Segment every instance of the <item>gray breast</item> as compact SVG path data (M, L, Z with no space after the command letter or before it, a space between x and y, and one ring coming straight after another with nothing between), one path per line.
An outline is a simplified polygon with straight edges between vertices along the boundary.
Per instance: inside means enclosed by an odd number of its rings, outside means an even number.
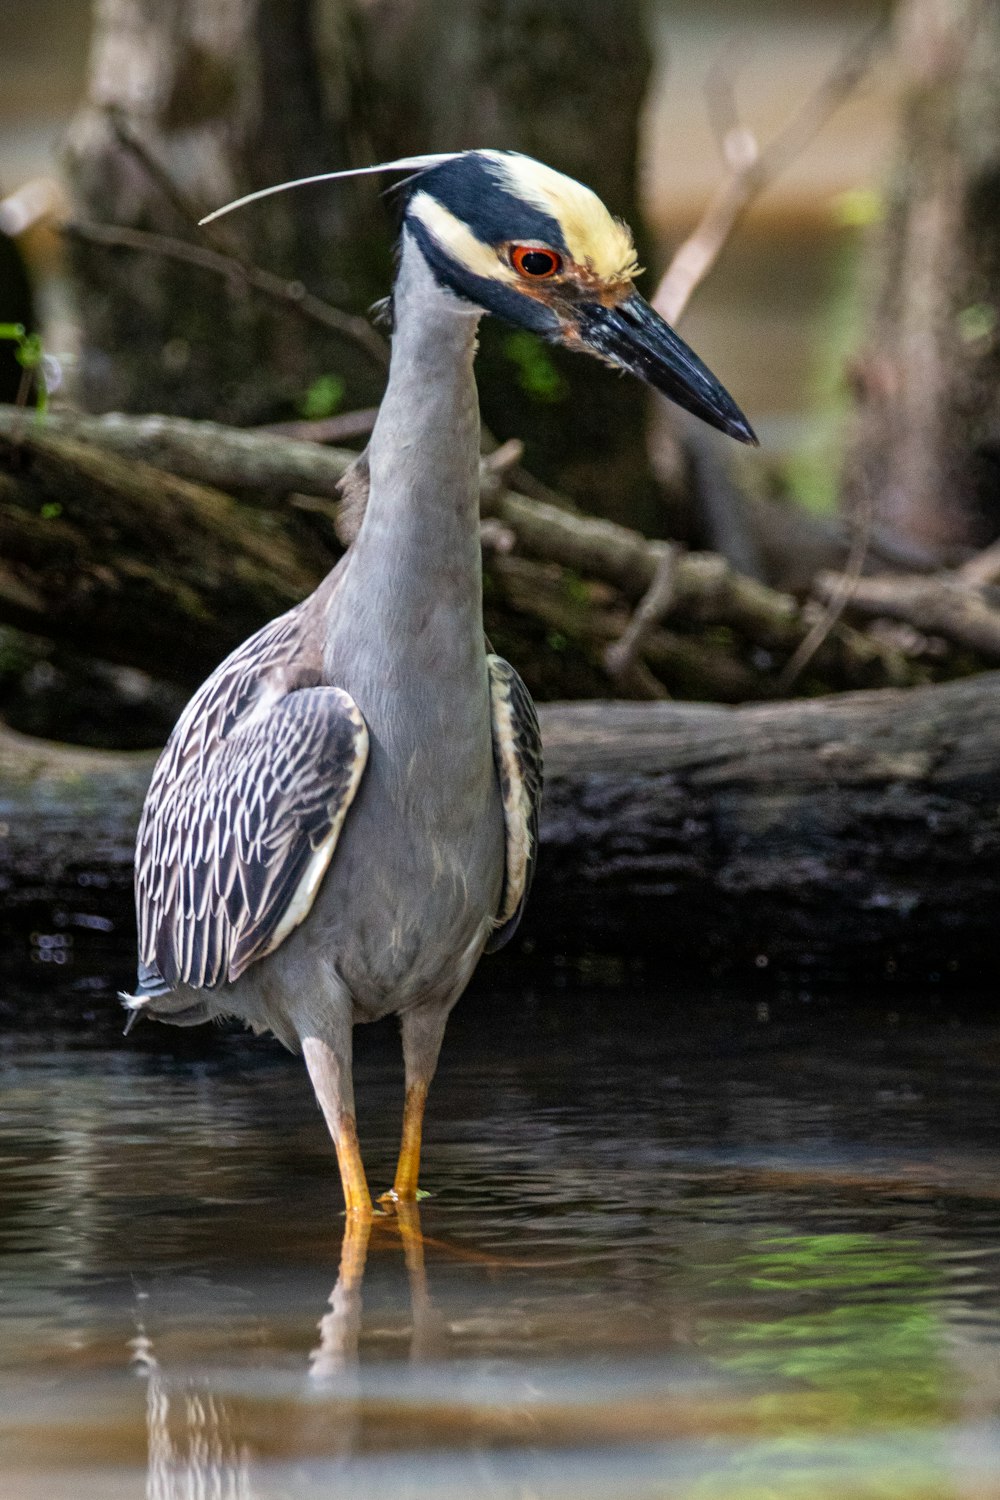
M483 656L481 699L477 681L447 679L421 691L399 690L387 703L383 684L353 684L371 736L368 767L334 861L318 897L311 924L311 940L325 944L358 1010L371 1017L406 1008L419 999L448 998L463 987L489 934L500 900L504 868L504 823L500 792L493 761L485 660Z

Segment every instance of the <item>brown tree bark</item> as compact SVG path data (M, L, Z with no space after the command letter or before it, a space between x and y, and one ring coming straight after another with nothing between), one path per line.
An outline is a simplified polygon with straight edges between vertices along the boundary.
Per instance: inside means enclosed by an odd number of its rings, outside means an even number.
M1000 468L1000 7L992 0L902 0L898 14L898 54L906 80L899 126L897 158L889 186L887 213L881 232L869 335L856 367L859 407L855 443L845 471L848 500L873 497L876 517L923 544L984 544L1000 532L997 480Z
M368 157L354 124L349 23L352 0L237 0L227 5L206 5L200 0L100 0L95 9L88 95L71 132L67 159L75 217L86 224L119 225L224 249L307 288L340 308L360 314L383 289L388 272L388 224L379 206L377 186L365 181L275 197L210 232L196 229L198 216L242 193L283 180L354 164ZM383 371L357 345L270 304L234 273L228 282L209 271L149 252L103 246L73 238L72 261L82 338L80 397L90 409L158 410L246 423L291 414L316 377L331 373L343 378L350 405L368 405L380 394Z
M362 6L355 0L241 0L227 7L206 7L197 0L102 0L96 9L89 96L72 133L69 157L76 215L87 223L112 224L226 248L356 314L388 289L391 223L377 196L384 184L361 181L277 196L205 234L190 222L200 213L252 188L307 174L414 152L494 144L522 149L591 184L613 210L641 229L636 185L639 117L651 66L640 0L610 10L598 0L474 0L399 0ZM343 375L350 405L367 405L378 398L382 374L357 347L266 304L245 282L138 250L75 239L73 257L83 332L81 398L90 409L153 410L246 423L289 414L317 376ZM549 348L488 320L478 370L486 423L498 434L524 437L531 469L600 513L655 530L655 488L644 453L645 395L635 383L618 381L598 365Z
M642 0L610 6L600 0L376 0L359 10L360 51L370 71L368 130L382 158L413 151L495 146L523 151L587 184L638 233L641 258L646 257L638 192L639 121L652 67ZM498 438L517 436L525 442L527 468L592 511L652 533L657 529L656 490L645 455L646 396L639 383L617 380L595 362L539 344L532 355L530 335L516 334L493 320L485 320L477 368L484 418Z

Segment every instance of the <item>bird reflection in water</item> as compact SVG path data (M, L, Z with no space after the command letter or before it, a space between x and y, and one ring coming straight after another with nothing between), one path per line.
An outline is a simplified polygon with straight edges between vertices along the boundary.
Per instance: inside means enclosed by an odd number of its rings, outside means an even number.
M346 1217L337 1279L318 1325L319 1341L308 1357L310 1393L328 1392L336 1397L336 1419L328 1406L308 1406L304 1413L303 1448L346 1457L355 1450L360 1427L358 1373L363 1314L362 1289L368 1254L374 1240L380 1249L403 1248L411 1312L410 1361L416 1363L439 1359L445 1351L446 1323L430 1297L425 1261L425 1242L416 1203L398 1203L394 1211L368 1220ZM251 1476L251 1447L241 1439L224 1399L204 1382L190 1377L174 1392L143 1322L130 1342L133 1369L146 1380L147 1472L144 1500L189 1500L195 1496L211 1496L221 1500L255 1500Z
M133 1368L146 1379L146 1417L148 1449L145 1500L185 1500L200 1494L218 1496L220 1500L254 1500L248 1469L248 1448L234 1440L225 1403L206 1387L199 1388L191 1381L175 1399L174 1428L171 1432L171 1397L166 1376L142 1324L131 1344ZM176 1408L182 1403L183 1431L175 1435L182 1422Z
M370 1241L373 1233L380 1239L398 1236L404 1251L412 1321L410 1360L416 1364L441 1357L444 1351L446 1325L430 1296L424 1256L425 1238L421 1229L418 1204L398 1202L393 1213L365 1221L349 1215L346 1221L338 1277L329 1301L330 1310L319 1322L320 1342L310 1355L310 1372L313 1382L322 1382L357 1366L362 1317L362 1286Z

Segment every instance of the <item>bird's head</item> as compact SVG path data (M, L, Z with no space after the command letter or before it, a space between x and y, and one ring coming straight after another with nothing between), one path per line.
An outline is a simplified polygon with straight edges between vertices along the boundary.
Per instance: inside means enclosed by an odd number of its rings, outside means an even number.
M414 240L440 286L491 314L635 375L711 425L746 443L756 443L751 426L725 388L633 285L640 271L631 233L589 188L525 155L503 150L471 150L414 158L305 179L256 192L210 215L209 219L284 188L376 171L414 170L405 183L404 235Z
M463 152L420 173L409 182L404 221L440 285L502 319L636 375L686 409L743 442L757 441L748 422L723 386L634 287L640 273L632 235L591 190L571 178L517 152L491 150Z

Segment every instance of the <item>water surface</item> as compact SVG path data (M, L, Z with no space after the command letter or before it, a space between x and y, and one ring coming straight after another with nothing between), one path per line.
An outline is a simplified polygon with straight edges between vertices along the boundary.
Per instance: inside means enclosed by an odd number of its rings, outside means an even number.
M997 1078L1000 1027L856 1004L624 988L470 995L456 1011L430 1108L420 1227L388 1220L345 1244L332 1152L300 1064L268 1044L235 1035L148 1027L119 1042L110 997L88 995L95 1023L45 1033L46 991L28 994L39 1026L5 1037L0 1115L0 1497L4 1500L153 1500L491 1496L541 1500L765 1500L981 1497L1000 1494L1000 1119ZM358 1033L362 1140L374 1187L390 1181L402 1090L392 1027Z

